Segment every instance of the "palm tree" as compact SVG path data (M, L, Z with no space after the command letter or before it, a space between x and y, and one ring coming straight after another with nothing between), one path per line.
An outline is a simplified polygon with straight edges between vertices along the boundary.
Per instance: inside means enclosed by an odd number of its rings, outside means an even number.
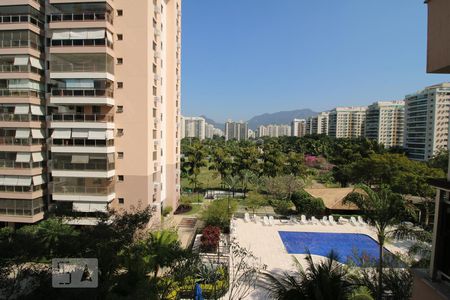
M325 259L319 263L315 264L310 253L306 256L307 267L305 271L298 261L294 258L298 270L293 275L285 273L281 276L268 273L264 273L264 283L263 288L267 289L271 297L275 299L289 300L293 299L332 300L347 299L352 293L354 286L349 280L347 268L338 262L338 254L332 250Z
M232 197L234 198L237 187L239 186L240 180L239 176L235 176L229 175L224 178L224 182L225 186L230 190L228 191L232 193Z
M369 224L375 227L379 246L377 299L381 299L383 291L383 271L384 245L387 238L398 236L399 232L397 228L393 229L392 228L402 222L401 218L411 214L411 209L401 195L394 193L386 186L381 186L379 189L375 190L364 184L360 184L355 187L354 191L345 198L343 202L344 204L349 203L355 204L365 216Z
M54 218L50 218L46 220L41 222L37 226L36 230L36 234L46 248L49 249L50 256L53 256L54 251L58 249L62 241L71 237L78 235L78 232L71 226L63 223L61 219Z
M154 273L154 278L156 278L161 267L166 267L170 265L179 258L183 254L183 250L181 249L177 234L175 231L167 230L157 231L151 232L146 242L147 246L149 259L147 260L152 268Z
M239 174L240 179L241 181L241 185L243 193L243 197L245 200L249 185L253 183L256 183L257 179L257 177L254 172L250 171L251 170L243 169Z

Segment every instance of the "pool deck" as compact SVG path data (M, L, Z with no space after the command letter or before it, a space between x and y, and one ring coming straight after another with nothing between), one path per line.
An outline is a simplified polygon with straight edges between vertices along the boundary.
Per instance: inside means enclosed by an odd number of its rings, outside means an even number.
M240 246L244 247L251 251L255 256L261 259L261 263L266 264L269 271L281 273L287 271L295 270L292 257L295 256L304 267L304 259L306 255L302 254L288 254L286 249L278 233L280 231L307 232L349 233L354 233L365 234L371 237L376 241L377 239L376 234L373 228L367 225L363 226L354 226L350 224L340 225L324 225L320 224L314 225L288 224L281 223L278 219L273 226L266 226L261 223L245 222L242 218L233 220L235 231L233 235ZM394 254L406 252L411 243L406 241L394 241L386 244L385 248ZM314 260L320 260L321 256L312 255Z

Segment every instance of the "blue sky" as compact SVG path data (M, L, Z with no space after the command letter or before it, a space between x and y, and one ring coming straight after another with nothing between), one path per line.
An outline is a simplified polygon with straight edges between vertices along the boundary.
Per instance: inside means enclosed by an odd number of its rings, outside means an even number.
M245 120L262 113L305 108L320 111L331 109L336 106L355 105L365 105L378 100L401 99L406 95L429 85L450 80L450 76L426 74L426 18L427 10L423 0L286 0L280 1L258 0L183 0L182 55L182 113L187 116L205 115L217 121L223 121L227 119Z

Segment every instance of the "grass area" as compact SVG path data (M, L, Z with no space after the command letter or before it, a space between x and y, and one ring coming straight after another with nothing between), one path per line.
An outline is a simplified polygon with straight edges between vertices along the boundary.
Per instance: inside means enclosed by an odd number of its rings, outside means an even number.
M220 177L217 172L213 170L209 170L208 167L202 167L200 173L198 177L200 183L200 187L204 189L217 189L221 188L220 179ZM189 188L189 189L193 189L193 185L191 184L190 183L188 178L182 178L181 181L181 185L184 189Z
M194 216L199 215L202 210L202 204L193 204L192 206L192 210L181 215L190 216Z

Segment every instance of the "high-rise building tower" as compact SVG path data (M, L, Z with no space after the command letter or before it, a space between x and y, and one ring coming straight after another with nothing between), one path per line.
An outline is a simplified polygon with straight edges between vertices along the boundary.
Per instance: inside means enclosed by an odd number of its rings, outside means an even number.
M181 130L182 138L197 138L201 140L204 140L206 136L206 124L207 126L205 119L201 117L188 117L182 116L181 119ZM208 138L212 138L212 136Z
M447 149L449 129L450 87L450 83L443 83L428 87L421 91L406 96L405 101L405 122L404 145L409 158L416 160L426 161L432 157L441 149Z
M367 107L338 107L330 111L329 115L328 128L328 132L329 136L337 138L351 138L360 137L364 135L364 130L366 114Z
M11 161L31 164L27 180L18 174L15 166L5 172L5 176L19 176L12 190L8 184L3 186L10 191L0 199L0 222L20 222L20 220L3 218L2 204L7 203L6 215L13 211L9 207L30 207L27 218L32 222L42 217L42 204L46 198L46 180L50 178L48 203L66 207L87 217L96 212L104 212L109 208L130 209L134 207L151 205L154 212L152 220L157 220L164 206L176 206L179 198L180 110L181 0L163 0L145 1L130 5L129 1L121 0L86 1L82 0L47 0L43 1L15 1L26 3L12 6L14 1L2 1L0 9L4 29L0 27L1 42L0 59L4 64L10 60L10 71L5 72L0 97L3 105L12 105L15 109L8 108L12 117L24 121L1 125L4 143L14 143L9 147L1 147L0 151ZM29 203L18 205L16 201L26 199ZM12 201L2 201L10 197ZM48 157L49 161L41 161ZM43 122L46 115L47 123Z
M403 145L404 115L404 101L380 101L374 103L368 107L365 125L365 137L376 141L388 147L401 146Z
M323 134L328 135L328 134L329 112L322 112L317 115L318 116L309 117L306 122L306 134Z
M244 140L248 140L248 123L242 121L238 122L233 122L229 119L225 124L225 140L232 140L234 139L239 141Z
M294 119L291 123L291 135L297 137L301 137L305 135L306 133L306 120L304 119Z

